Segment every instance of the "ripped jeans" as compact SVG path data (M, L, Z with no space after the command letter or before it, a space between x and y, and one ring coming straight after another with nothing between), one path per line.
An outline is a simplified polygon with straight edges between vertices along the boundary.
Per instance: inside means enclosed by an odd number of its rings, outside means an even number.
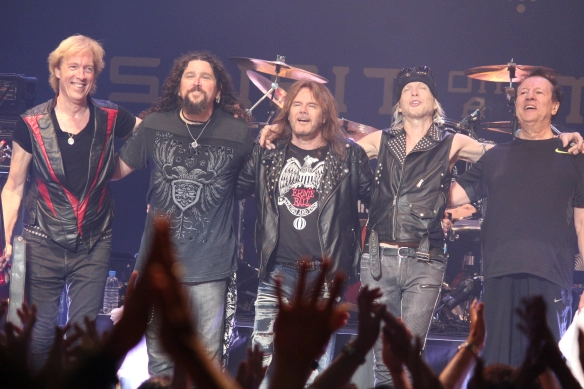
M379 279L374 279L370 271L370 257L369 253L364 253L361 262L361 282L363 286L367 284L371 288L379 287L383 295L377 302L386 305L388 311L396 317L400 317L409 329L414 337L420 337L424 348L426 337L430 326L432 317L441 287L447 260L445 256L439 256L430 261L420 261L413 257L400 257L396 255L380 255L381 267L381 275ZM382 359L382 341L380 336L374 346L374 370L376 387L383 384L393 387L393 382L390 374Z
M276 316L278 312L278 301L276 293L276 284L274 280L279 276L282 281L282 297L284 302L287 302L293 298L298 282L298 271L284 266L280 264L275 264L267 274L265 279L260 279L257 297L255 304L255 312L254 327L252 337L252 341L253 345L258 344L264 354L263 365L270 366L272 360L273 350L273 342L274 336L273 327ZM335 334L332 335L325 353L318 362L318 369L313 372L308 381L309 385L318 374L324 370L331 362L334 351ZM321 271L308 271L306 279L306 289L303 297L310 297L315 283ZM271 370L269 366L266 376L261 385L260 389L268 388L270 380ZM321 298L328 298L330 294L326 284L321 293Z

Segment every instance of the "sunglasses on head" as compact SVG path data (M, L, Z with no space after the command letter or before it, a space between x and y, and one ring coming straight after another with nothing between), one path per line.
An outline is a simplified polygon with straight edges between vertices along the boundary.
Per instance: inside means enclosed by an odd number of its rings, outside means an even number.
M427 66L421 66L423 67L405 68L401 69L398 73L397 78L408 77L409 77L413 74L418 74L429 75L432 80L434 81L434 79L431 68Z

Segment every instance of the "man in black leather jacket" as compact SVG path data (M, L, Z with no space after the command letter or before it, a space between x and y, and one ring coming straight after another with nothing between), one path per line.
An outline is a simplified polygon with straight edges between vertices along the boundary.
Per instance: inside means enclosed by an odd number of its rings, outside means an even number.
M264 352L264 363L269 364L272 358L273 324L278 308L274 279L281 277L284 300L291 299L297 282L298 261L302 257L310 261L306 292L310 294L323 258L330 258L332 263L322 295L326 297L334 272L343 270L348 278L356 280L361 252L359 238L358 199L368 206L370 197L369 191L372 175L367 156L362 148L355 143L344 138L338 123L338 112L334 98L325 86L312 81L298 81L291 88L273 126L279 135L274 149L265 149L257 145L243 167L237 182L236 197L241 198L255 192L257 211L255 240L260 262L260 280L256 305L253 340Z

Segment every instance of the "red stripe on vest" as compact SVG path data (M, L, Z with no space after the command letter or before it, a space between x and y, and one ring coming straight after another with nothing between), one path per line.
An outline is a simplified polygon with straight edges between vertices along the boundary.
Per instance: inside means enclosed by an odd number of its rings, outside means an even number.
M73 208L75 215L77 216L77 210L78 201L60 182L57 178L48 157L38 124L38 119L45 115L37 115L23 118L23 119L29 126L41 150L42 154L45 159L45 164L49 170L52 179L58 184L59 184L69 200ZM45 192L43 198L56 217L57 215L54 208L47 189L45 185L43 184ZM41 190L39 185L39 187L39 193Z
M46 186L41 180L37 178L37 185L39 194L41 195L45 202L48 206L53 214L53 216L58 217L54 208L48 192L48 188Z
M103 110L108 114L108 120L105 140L103 149L100 158L97 170L92 183L90 187L87 192L85 197L79 206L78 213L76 213L77 218L78 222L78 229L80 234L82 234L82 227L84 219L85 214L87 209L87 205L92 192L96 184L102 169L107 149L107 145L112 136L113 128L114 123L117 116L118 110L114 109L104 108L99 108ZM101 198L100 200L100 207L101 205Z

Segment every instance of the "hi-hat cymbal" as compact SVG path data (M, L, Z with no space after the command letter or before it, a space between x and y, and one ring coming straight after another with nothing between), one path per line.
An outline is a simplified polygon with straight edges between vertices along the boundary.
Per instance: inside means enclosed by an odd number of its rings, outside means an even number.
M230 60L236 64L248 70L254 70L258 72L296 80L311 80L320 83L328 83L327 79L323 77L305 70L295 67L293 67L281 61L270 61L244 57L231 57ZM279 67L279 73L277 71Z
M379 130L378 129L362 124L348 120L343 118L339 118L339 123L345 134L345 137L350 139L356 142L365 136L374 132Z
M500 82L509 82L510 80L509 65L494 65L490 66L480 66L464 70L464 73L467 77L483 81ZM512 81L517 82L524 78L537 68L540 68L552 75L558 75L559 73L550 68L526 65L515 65L515 76Z
M246 72L249 78L253 83L261 92L265 94L270 90L272 86L272 82L267 78L256 72L251 70L247 70ZM274 98L271 100L280 108L282 108L284 100L286 96L286 92L283 88L279 87L275 91Z

